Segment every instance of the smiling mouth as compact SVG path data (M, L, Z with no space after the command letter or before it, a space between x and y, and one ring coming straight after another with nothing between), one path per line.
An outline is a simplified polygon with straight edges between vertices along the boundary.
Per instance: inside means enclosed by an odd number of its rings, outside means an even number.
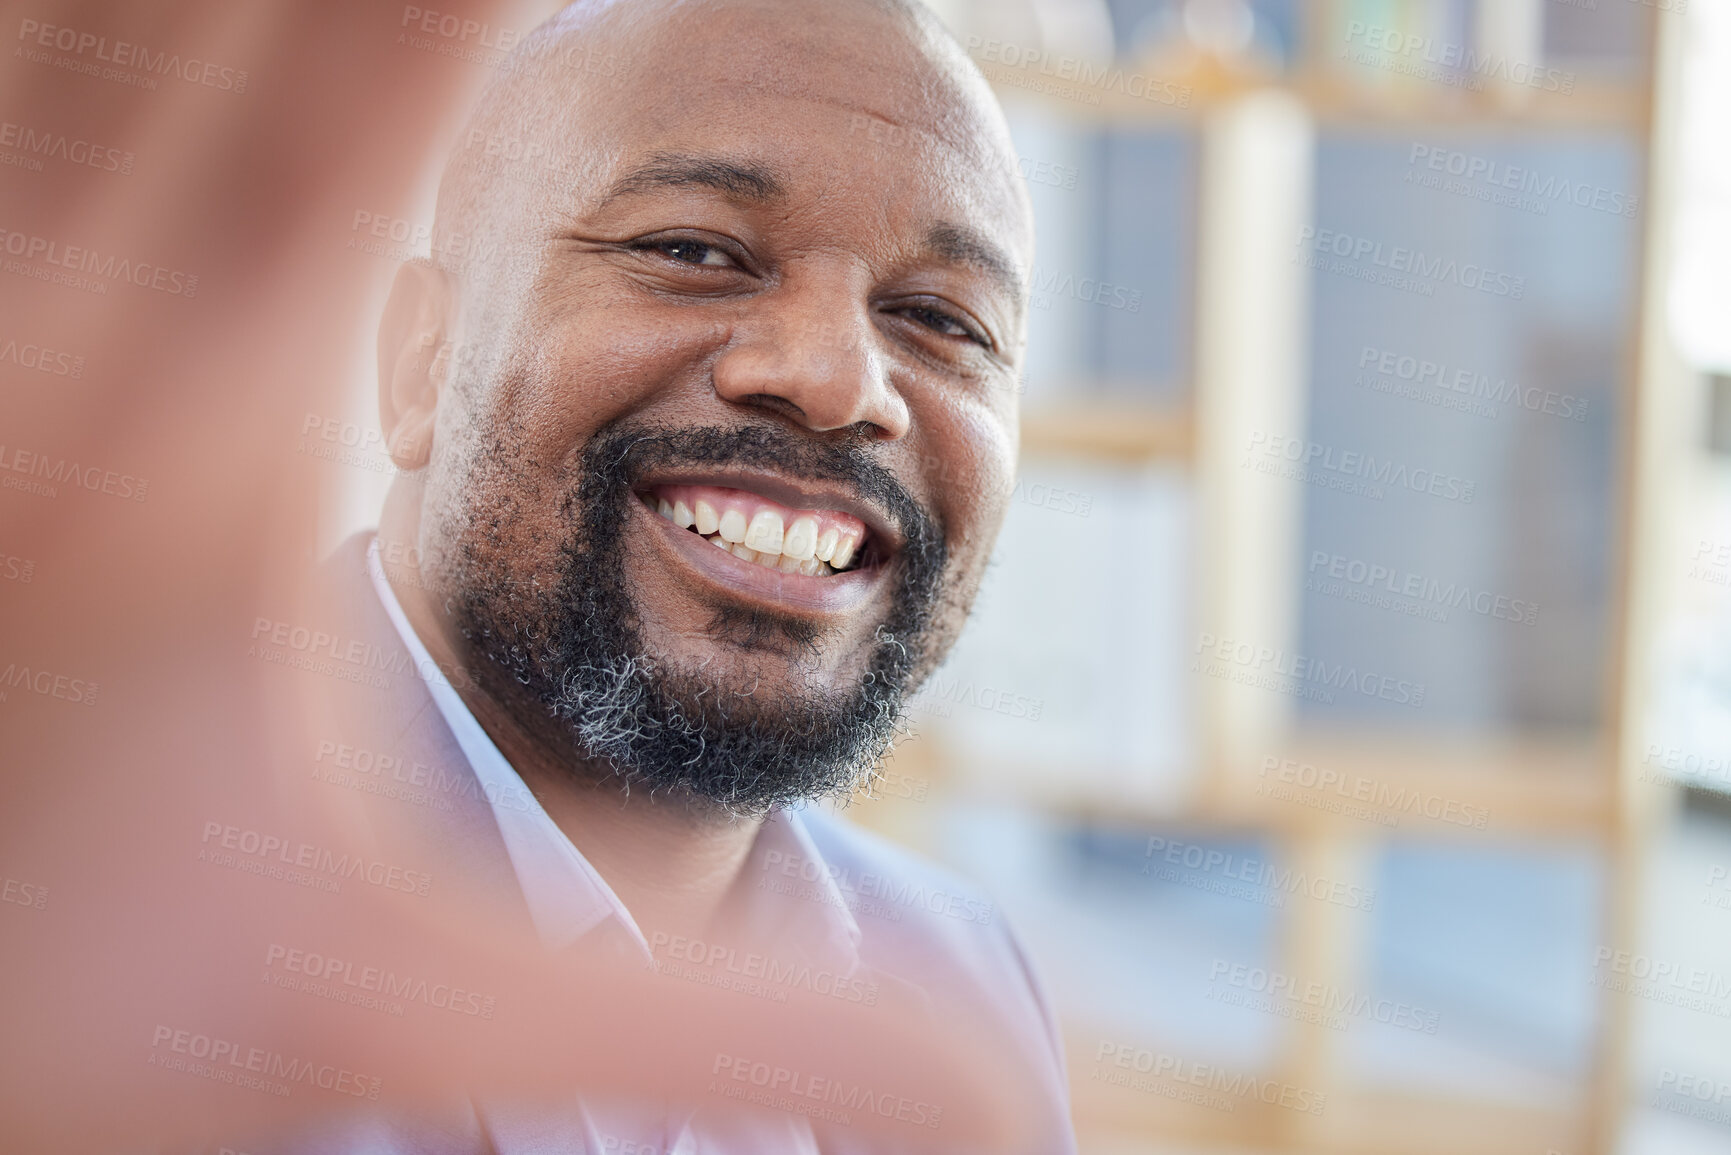
M832 509L794 509L746 490L712 485L669 484L652 486L638 495L644 505L675 525L701 537L741 559L772 570L809 577L826 577L862 569L871 563L876 551L869 532L860 518Z

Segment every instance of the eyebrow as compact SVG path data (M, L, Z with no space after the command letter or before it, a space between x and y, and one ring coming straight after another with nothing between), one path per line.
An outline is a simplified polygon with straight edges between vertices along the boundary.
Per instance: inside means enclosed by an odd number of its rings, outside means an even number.
M675 153L658 153L617 179L602 197L603 206L620 197L666 189L707 188L721 193L734 200L754 204L779 200L787 195L786 184L767 167L753 163L695 154Z
M1014 301L1021 301L1026 294L1026 284L1019 266L998 246L981 233L969 227L946 223L933 226L927 233L925 247L928 253L946 262L973 267L985 273Z
M768 167L755 163L699 154L663 152L655 154L617 179L600 199L603 206L619 198L666 189L707 188L746 204L761 204L785 199L788 194L785 182ZM1018 265L998 246L974 228L942 222L929 228L923 245L925 253L944 262L972 267L988 275L1001 291L1017 302L1026 297L1026 281Z

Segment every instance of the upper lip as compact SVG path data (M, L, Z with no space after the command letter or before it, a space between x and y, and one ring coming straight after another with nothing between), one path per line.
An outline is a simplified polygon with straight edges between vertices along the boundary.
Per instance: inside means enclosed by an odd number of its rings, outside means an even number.
M902 535L889 515L838 483L788 477L767 472L723 469L697 472L669 471L657 472L640 480L637 487L645 490L660 485L704 485L733 488L755 493L795 510L834 510L856 516L866 527L868 538L887 554L899 550L903 543Z

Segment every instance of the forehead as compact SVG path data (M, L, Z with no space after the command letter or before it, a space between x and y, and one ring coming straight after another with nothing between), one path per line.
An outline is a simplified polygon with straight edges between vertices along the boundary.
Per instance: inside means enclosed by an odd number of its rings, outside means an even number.
M599 20L561 33L563 56L583 61L581 83L545 94L557 107L536 111L559 122L564 147L602 162L588 164L587 196L602 197L620 177L656 154L722 155L749 160L780 175L791 200L857 197L927 204L936 217L965 220L1020 254L1031 244L1031 228L1006 129L989 90L958 51L868 3L785 0L687 0L659 5L621 5Z

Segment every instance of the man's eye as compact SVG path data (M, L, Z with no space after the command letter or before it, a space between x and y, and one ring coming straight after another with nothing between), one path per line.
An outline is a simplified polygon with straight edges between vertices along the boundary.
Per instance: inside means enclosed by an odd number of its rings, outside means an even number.
M985 339L971 327L949 313L929 307L920 306L905 310L905 314L917 322L943 335L959 337L985 345Z
M720 248L700 241L688 239L669 239L652 242L646 246L678 262L697 266L726 267L734 263Z

